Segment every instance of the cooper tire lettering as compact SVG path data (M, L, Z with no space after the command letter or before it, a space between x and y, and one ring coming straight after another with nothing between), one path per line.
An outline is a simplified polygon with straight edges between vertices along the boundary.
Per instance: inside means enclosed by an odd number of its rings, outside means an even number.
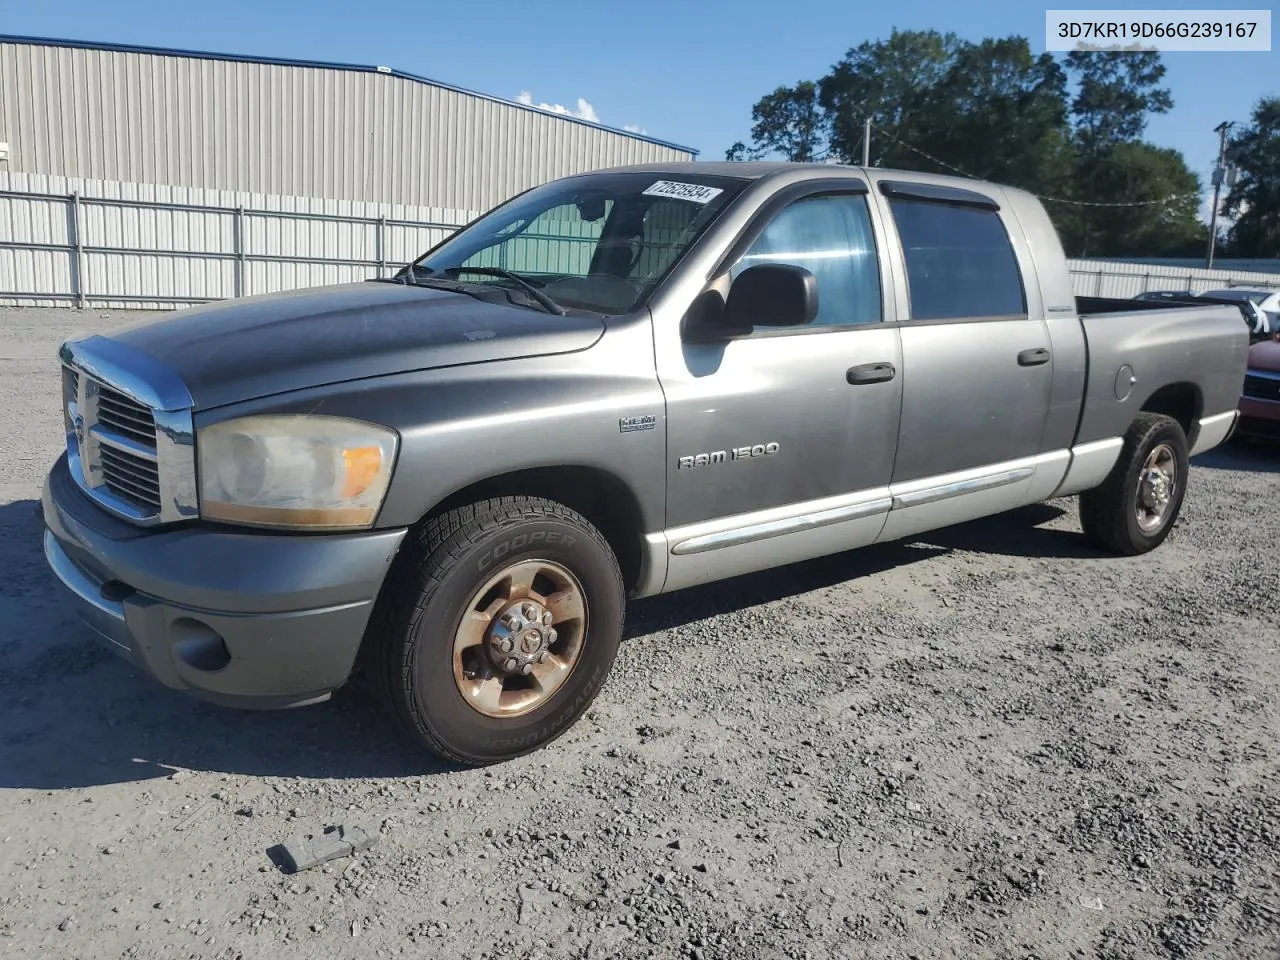
M378 642L369 647L369 676L406 730L429 750L450 761L482 765L511 758L546 745L570 728L602 689L616 655L625 607L625 584L615 556L604 536L581 515L559 503L527 495L482 501L433 517L402 550L378 602L374 629ZM531 712L498 719L480 712L467 699L455 676L455 636L476 591L497 571L538 554L567 568L579 579L590 614L586 641L576 667L556 693Z

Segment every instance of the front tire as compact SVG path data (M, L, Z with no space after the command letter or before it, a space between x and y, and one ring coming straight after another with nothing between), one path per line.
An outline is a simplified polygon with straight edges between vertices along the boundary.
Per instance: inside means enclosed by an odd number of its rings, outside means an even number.
M546 745L569 729L595 698L611 670L621 635L625 603L624 582L614 553L599 531L575 511L552 501L530 497L504 497L457 508L427 521L414 541L406 544L382 593L369 639L375 653L370 667L381 697L411 736L442 759L471 766L506 761Z
M1079 512L1084 533L1094 544L1117 554L1131 556L1149 552L1165 540L1176 522L1185 496L1189 471L1188 443L1181 424L1167 416L1142 412L1135 418L1125 436L1120 456L1110 473L1100 486L1079 495Z

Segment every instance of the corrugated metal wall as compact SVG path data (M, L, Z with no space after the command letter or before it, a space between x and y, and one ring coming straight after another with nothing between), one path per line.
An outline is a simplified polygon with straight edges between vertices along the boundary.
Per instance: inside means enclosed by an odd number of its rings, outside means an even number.
M364 279L388 272L419 255L479 213L470 210L304 198L0 172L0 303L7 305L63 304L80 301L96 306L136 308L171 308L199 301Z
M1236 287L1255 287L1261 289L1280 289L1280 274L1238 270L1210 269L1152 264L1080 259L1068 260L1076 296L1129 298L1144 292L1164 290L1189 290L1198 293L1217 288Z
M28 43L0 42L0 141L8 141L10 171L224 190L484 210L516 193L559 176L618 164L690 160L693 152L540 111L393 74L335 67L300 66Z

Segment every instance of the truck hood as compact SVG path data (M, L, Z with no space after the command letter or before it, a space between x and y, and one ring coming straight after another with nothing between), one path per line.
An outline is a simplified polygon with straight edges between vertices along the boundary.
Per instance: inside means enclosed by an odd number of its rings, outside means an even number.
M188 309L111 332L110 339L149 355L174 370L185 383L199 410L319 385L448 366L578 351L590 347L605 332L602 321L594 317L558 316L523 307L487 302L453 291L375 282L360 282L230 300Z
M1249 347L1247 364L1249 368L1271 372L1280 372L1280 341L1274 339L1260 341Z

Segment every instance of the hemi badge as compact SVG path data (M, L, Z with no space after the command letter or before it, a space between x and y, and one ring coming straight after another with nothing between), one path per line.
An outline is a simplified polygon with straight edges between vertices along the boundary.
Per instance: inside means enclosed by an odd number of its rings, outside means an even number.
M624 417L619 419L619 430L622 433L650 430L654 430L656 426L656 415L644 415L642 416Z

